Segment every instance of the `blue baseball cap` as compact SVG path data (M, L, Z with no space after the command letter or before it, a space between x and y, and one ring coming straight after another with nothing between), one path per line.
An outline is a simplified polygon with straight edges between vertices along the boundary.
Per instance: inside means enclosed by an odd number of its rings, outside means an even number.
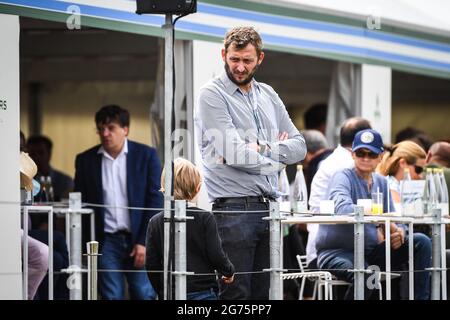
M369 150L377 154L381 154L384 150L382 138L380 134L376 131L372 129L365 129L367 130L362 130L357 133L353 141L352 150L354 152L359 149L364 148Z

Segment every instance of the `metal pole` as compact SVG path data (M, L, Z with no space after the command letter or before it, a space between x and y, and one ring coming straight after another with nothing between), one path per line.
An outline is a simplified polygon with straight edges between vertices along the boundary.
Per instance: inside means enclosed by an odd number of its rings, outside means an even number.
M441 218L441 210L438 208L434 208L432 211L432 217L433 221L432 230L432 275L431 296L431 300L440 300L440 272L441 260L440 262L441 254L441 224L440 226Z
M29 215L27 206L23 206L23 232L22 239L23 243L22 247L23 251L23 300L27 300L28 298L28 215Z
M410 222L409 225L408 239L409 255L409 298L410 300L414 300L414 247L413 232L414 234L413 226L413 222Z
M76 285L70 287L70 300L82 300L82 283L81 279L82 273L80 272L82 268L82 250L81 246L82 242L82 228L81 213L76 211L77 210L81 209L81 193L77 192L69 193L70 224L70 242L71 246L70 251L70 265L73 269L73 274L70 276L75 279Z
M385 260L386 268L386 281L385 279L386 285L386 300L391 300L391 238L390 225L390 221L388 218L385 222L385 256L386 262Z
M164 83L165 91L164 110L165 108L164 119L164 151L165 181L164 186L165 190L164 195L164 212L165 222L170 217L171 201L172 197L171 192L172 177L171 156L172 110L173 94L173 35L172 14L166 14L164 27L165 31L165 78ZM164 299L167 300L172 297L168 297L168 289L166 285L168 280L168 266L169 250L170 234L169 236L170 227L169 223L165 223L164 226Z
M70 214L71 213L67 212L65 214L65 229L66 235L65 233L66 241L66 245L68 250L68 254L70 258L70 246L71 248L70 239Z
M270 285L269 300L283 300L283 283L280 276L282 271L282 262L281 258L282 246L281 219L279 208L279 203L271 200L270 205Z
M91 241L95 241L95 236L96 238L95 231L95 211L93 210L91 214L90 212L90 233Z
M186 200L176 200L175 203L175 247L175 300L186 300L186 266L187 262L186 245Z
M50 209L48 212L48 239L49 255L48 259L49 263L48 270L49 270L48 277L48 296L49 300L53 300L54 284L53 254L54 253L53 232L53 207L50 207Z
M356 222L354 226L354 270L354 300L364 300L364 270L365 266L364 261L364 206L355 206L355 218Z
M446 262L446 226L442 221L442 212L441 214L441 265L442 271L441 275L442 279L441 284L442 282L442 300L447 300L447 289Z
M97 268L98 246L98 241L91 241L86 244L87 246L88 269L88 300L97 300Z

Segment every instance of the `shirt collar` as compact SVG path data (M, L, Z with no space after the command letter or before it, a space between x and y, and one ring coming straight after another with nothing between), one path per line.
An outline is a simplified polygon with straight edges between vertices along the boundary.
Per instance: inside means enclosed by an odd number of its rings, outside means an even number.
M341 152L345 152L350 154L353 152L348 148L344 147L340 144L339 143L337 148L341 150L343 151Z
M225 90L227 94L232 95L236 92L235 91L240 89L239 86L232 82L229 78L226 72L225 71L221 74L220 79L223 84L224 84ZM260 90L258 82L253 78L252 81L252 86L253 86L258 89L258 92Z
M128 152L128 141L126 137L125 139L124 145L123 147L117 158L118 158L123 154L127 154ZM102 154L106 157L114 160L110 155L103 147L104 146L100 146L100 147L97 152L97 154Z

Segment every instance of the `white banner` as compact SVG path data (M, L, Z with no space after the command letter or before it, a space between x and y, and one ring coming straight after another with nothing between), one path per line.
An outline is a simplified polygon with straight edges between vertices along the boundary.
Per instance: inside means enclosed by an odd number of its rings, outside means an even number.
M391 83L391 69L387 67L364 64L362 65L361 100L361 117L368 119L371 123L373 128L382 134L384 144L389 144L391 141L391 92L392 88Z
M20 222L20 187L19 164L19 116L20 112L19 95L19 38L20 28L18 16L0 14L0 39L2 40L0 54L0 145L1 149L0 166L0 254L1 258L0 269L0 300L9 299L22 299L22 276Z

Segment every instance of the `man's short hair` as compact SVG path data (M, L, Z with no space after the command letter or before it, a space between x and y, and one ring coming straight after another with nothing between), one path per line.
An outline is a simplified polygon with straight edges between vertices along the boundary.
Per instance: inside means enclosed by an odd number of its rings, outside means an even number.
M227 52L230 45L234 44L235 48L238 50L245 48L248 44L252 44L255 47L258 58L261 53L263 47L261 38L257 31L253 27L247 26L240 27L235 27L228 31L224 39L224 44L225 52Z
M320 131L316 130L305 130L301 132L305 140L307 149L307 152L314 153L322 149L327 148L328 148L328 143L325 136Z
M340 134L340 144L343 146L352 146L353 141L355 137L355 136L359 131L367 129L372 129L372 128L369 121L363 118L358 117L354 117L346 120L341 127Z
M431 155L432 159L433 160L438 162L447 168L450 168L450 143L442 141L441 141L434 143L430 148L428 153Z
M174 185L173 187L174 191L174 200L192 200L196 196L197 192L197 188L202 181L200 172L194 164L187 160L182 158L176 158L174 161L174 177L173 175ZM161 176L161 191L164 192L165 178L165 167Z
M45 145L50 155L52 152L52 150L53 144L51 140L51 139L46 136L42 135L33 135L29 137L27 141L27 146L41 144L41 143Z
M418 134L418 135L410 139L411 141L415 142L421 146L426 152L428 152L433 143L433 140L427 134L423 133L422 134Z
M99 125L108 124L112 122L117 122L122 127L130 127L130 116L127 110L122 108L117 105L106 105L97 112L95 116L95 121L97 126Z
M424 132L423 131L413 127L406 127L398 132L395 137L395 144L396 144L402 141L409 140L410 140L420 134L424 134Z
M433 143L433 140L423 131L419 129L412 127L406 127L398 132L395 137L395 143L398 143L402 141L409 140L419 144L427 153Z
M319 104L315 104L310 107L304 114L304 124L306 129L316 129L321 125L325 123L326 123L327 113L327 104L323 103Z

